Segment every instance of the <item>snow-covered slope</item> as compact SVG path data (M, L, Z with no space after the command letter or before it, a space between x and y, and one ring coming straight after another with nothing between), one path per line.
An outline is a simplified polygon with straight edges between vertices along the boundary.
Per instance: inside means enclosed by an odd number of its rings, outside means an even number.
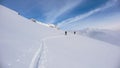
M41 39L42 39L46 37L59 35L63 34L63 32L56 29L51 28L32 22L32 21L25 18L17 14L19 13L16 12L11 10L0 5L0 66L1 66L0 68L28 68L35 53L38 49L40 47Z
M119 68L120 66L119 61L120 63L120 47L103 42L88 38L77 35L68 34L67 36L64 36L64 32L56 29L47 27L41 24L35 23L30 20L25 18L21 16L16 12L0 5L0 68Z
M119 64L120 60L120 48L116 46L115 46L105 43L98 41L85 37L74 35L71 35L67 36L60 36L53 38L49 39L45 39L44 42L44 47L45 45L46 49L43 49L47 51L45 52L47 56L46 57L47 60L46 65L47 63L46 68L119 68L120 62Z
M119 30L114 30L102 29L88 28L86 29L84 29L79 31L78 30L79 34L87 36L95 39L103 41L109 43L120 46L120 41L119 43L120 39L120 30L118 29Z

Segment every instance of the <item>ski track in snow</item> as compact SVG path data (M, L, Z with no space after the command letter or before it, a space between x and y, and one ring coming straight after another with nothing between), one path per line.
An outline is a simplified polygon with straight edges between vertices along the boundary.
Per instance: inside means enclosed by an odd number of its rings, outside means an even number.
M36 52L32 60L29 68L45 68L45 64L47 61L47 54L46 54L48 51L47 46L45 44L45 40L53 38L66 37L63 35L59 35L57 36L52 36L44 38L41 40L41 46L39 48Z
M43 46L42 44L36 52L32 60L29 68L38 68L38 66L37 66L39 62L41 55L42 57Z

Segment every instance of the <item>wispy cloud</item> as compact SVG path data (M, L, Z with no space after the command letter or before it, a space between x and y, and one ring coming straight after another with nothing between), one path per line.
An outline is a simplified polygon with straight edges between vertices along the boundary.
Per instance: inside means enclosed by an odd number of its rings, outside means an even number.
M57 5L53 5L57 7L52 8L54 9L50 11L48 11L45 15L46 17L46 21L50 23L54 23L56 19L57 18L63 14L66 14L64 13L68 12L78 5L78 4L82 2L82 0L64 0L62 1L63 0L60 1L61 3ZM56 1L56 3L57 3L57 2ZM58 1L58 3L59 3L59 2Z
M86 18L94 14L95 13L100 12L98 11L102 11L106 9L111 7L111 6L115 5L118 0L109 0L106 4L100 7L86 13L81 15L75 16L77 17L70 18L66 20L63 21L57 25L58 27L62 28L63 27L67 27L65 26L70 27L66 25L73 24L76 22Z

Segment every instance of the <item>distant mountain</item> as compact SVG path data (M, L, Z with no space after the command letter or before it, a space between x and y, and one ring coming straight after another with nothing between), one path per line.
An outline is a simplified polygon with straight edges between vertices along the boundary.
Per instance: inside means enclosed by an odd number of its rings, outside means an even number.
M120 41L119 43L120 39L120 30L118 29L119 30L115 30L101 29L89 28L85 28L87 29L84 29L77 32L81 35L84 35L95 39L103 41L109 43L116 45L119 45L120 47Z

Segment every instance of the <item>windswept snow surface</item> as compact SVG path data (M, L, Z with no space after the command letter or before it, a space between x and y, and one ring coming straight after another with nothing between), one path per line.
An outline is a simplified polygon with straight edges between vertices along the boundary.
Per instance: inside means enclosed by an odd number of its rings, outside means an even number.
M77 35L73 35L69 33L67 36L64 36L64 32L56 29L57 28L52 28L44 26L44 25L32 22L32 21L21 16L16 12L5 7L1 5L0 6L0 68L120 68L120 47L103 42L92 39L85 37Z

